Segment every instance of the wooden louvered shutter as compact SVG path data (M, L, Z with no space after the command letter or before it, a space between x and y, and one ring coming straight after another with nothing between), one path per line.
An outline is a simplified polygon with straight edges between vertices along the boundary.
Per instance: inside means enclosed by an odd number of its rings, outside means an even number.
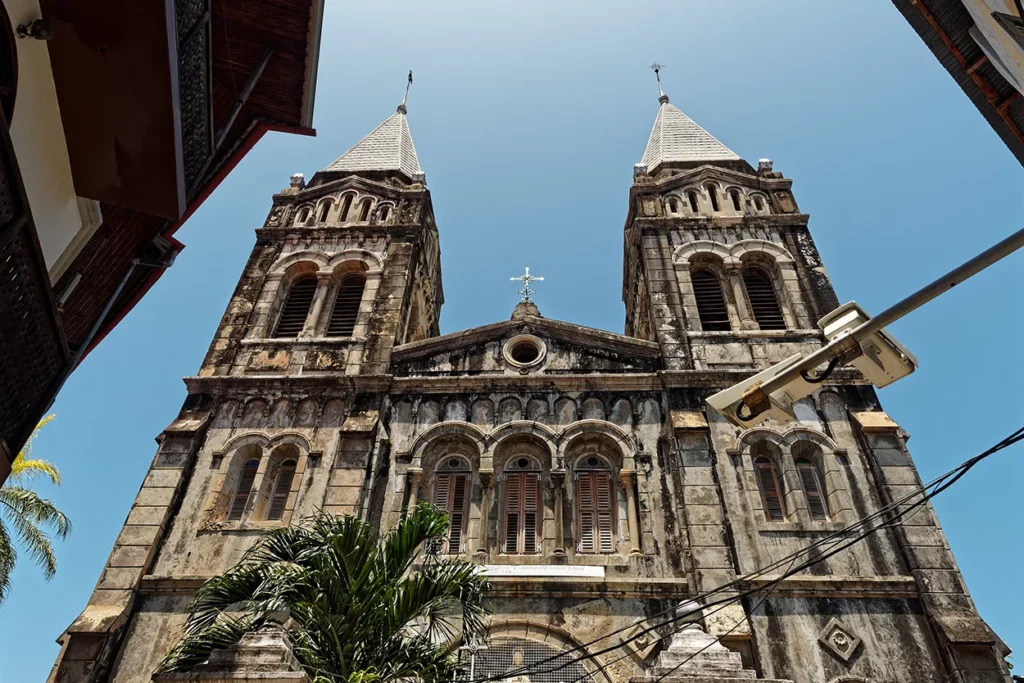
M523 506L522 517L523 521L522 536L522 553L527 554L537 553L537 539L539 523L539 478L537 474L531 473L525 473L521 475L523 479Z
M291 286L279 317L274 335L276 337L297 337L304 327L311 307L317 286L317 278L312 276L298 278Z
M817 470L809 460L801 458L796 461L797 468L807 501L811 518L815 520L828 520L828 515L827 503L824 497Z
M748 298L753 315L761 330L786 330L785 322L771 277L762 269L754 267L747 267L742 269L742 274Z
M365 284L365 278L360 275L349 275L343 279L338 289L327 330L327 335L347 337L352 336L357 320Z
M281 464L279 468L275 485L272 495L270 507L268 512L267 519L272 520L280 520L283 515L290 491L296 469L296 463L292 460L288 460Z
M785 507L774 465L766 458L758 458L755 462L756 471L764 509L766 517L769 521L783 521L785 517Z
M448 513L449 525L444 553L451 554L462 552L462 543L464 532L468 499L469 477L465 474L438 474L436 479L434 504Z
M720 280L716 274L708 270L701 269L691 272L691 281L702 331L727 331L731 330L728 311L722 291Z
M518 474L508 474L506 481L505 537L505 552L512 554L518 553L520 546L518 542L519 538L520 513L522 500L521 489L522 477Z
M228 520L235 521L240 520L243 515L255 480L259 465L259 461L254 459L246 462L241 471L238 484L230 508L228 516Z
M613 520L612 487L610 474L606 472L599 472L594 475L596 508L597 534L598 545L597 551L603 553L609 553L613 551L613 537L612 528Z
M595 517L593 487L594 472L579 472L577 476L577 520L579 535L577 550L582 553L595 553Z

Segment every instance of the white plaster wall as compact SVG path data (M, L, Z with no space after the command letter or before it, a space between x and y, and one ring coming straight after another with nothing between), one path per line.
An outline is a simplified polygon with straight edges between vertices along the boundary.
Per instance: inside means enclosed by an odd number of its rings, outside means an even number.
M992 16L993 11L1016 16L1017 11L1012 0L964 0L964 4L972 16L978 28L987 40L993 54L983 46L983 50L1004 77L1011 82L1018 91L1024 93L1024 50Z
M46 264L52 283L64 272L90 235L81 235L83 225L72 177L60 112L49 60L46 42L33 39L18 39L17 44L18 74L16 102L11 123L11 135ZM3 0L13 26L29 22L42 16L37 0ZM91 226L93 230L99 225L97 221Z

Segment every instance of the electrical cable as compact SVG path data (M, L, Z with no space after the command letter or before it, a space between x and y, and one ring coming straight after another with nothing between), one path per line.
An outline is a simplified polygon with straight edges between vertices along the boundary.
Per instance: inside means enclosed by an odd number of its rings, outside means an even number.
M849 532L890 512L917 496L923 495L922 499L900 511L887 523L867 530L836 548L830 548L826 555L818 555L798 567L772 579L766 585L706 604L705 607L732 603L765 590L766 587L772 590L785 578L827 559L878 531L892 526L900 519L914 512L932 498L949 488L980 461L999 451L1024 439L1024 426L992 447L903 497L884 506L874 513L782 559L710 591L691 597L692 601L698 601L751 581L791 559L791 565L802 555L812 552L822 545L838 540ZM475 679L468 683L484 683L508 678L526 673L551 673L584 659L591 659L628 643L652 631L695 614L696 610L676 616L642 630L619 644L608 647L593 653L586 653L585 648L631 628L631 624L568 650L502 675ZM550 669L536 671L536 667L559 658L572 651L583 651L584 655ZM650 617L655 618L676 610L673 606Z

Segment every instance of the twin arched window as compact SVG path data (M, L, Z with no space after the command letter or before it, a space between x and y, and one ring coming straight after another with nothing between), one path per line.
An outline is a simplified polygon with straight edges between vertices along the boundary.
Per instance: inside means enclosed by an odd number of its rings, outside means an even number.
M763 453L754 457L754 470L765 516L768 521L785 521L788 516L785 500L785 493L775 459L765 453L770 449L765 445L757 444L756 452ZM813 452L816 447L811 442L801 441L793 445L794 462L801 487L807 502L809 516L816 521L827 521L829 517L828 505L818 468L814 461Z
M753 317L761 330L786 330L786 324L773 280L765 270L757 266L743 266L742 277ZM691 283L702 331L729 331L731 326L720 279L714 271L706 268L700 268L690 272Z
M269 491L269 504L266 510L266 520L281 520L285 511L297 467L297 461L292 458L281 461L277 468L272 485ZM254 457L249 459L243 464L238 478L238 482L231 499L227 516L228 521L239 521L244 516L254 492L254 486L259 472L260 458Z
M297 338L305 327L314 299L317 288L317 277L311 274L301 276L295 279L290 288L280 313L274 333L275 338ZM326 336L352 337L357 321L366 281L365 276L360 273L349 273L340 282L327 326Z

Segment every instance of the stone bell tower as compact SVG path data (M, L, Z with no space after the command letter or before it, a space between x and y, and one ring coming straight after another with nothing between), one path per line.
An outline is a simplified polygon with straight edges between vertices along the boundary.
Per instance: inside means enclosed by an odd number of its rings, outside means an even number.
M159 449L86 609L61 637L63 649L50 678L55 682L149 681L154 668L179 637L183 609L190 593L203 579L234 565L260 531L291 523L319 508L373 520L389 465L387 440L377 427L394 346L437 335L442 293L438 237L430 196L411 136L404 104L343 156L305 182L301 174L293 175L289 186L276 195L264 225L256 230L256 243L197 376L185 378L189 393L179 416L158 436ZM241 671L224 680L247 680Z

